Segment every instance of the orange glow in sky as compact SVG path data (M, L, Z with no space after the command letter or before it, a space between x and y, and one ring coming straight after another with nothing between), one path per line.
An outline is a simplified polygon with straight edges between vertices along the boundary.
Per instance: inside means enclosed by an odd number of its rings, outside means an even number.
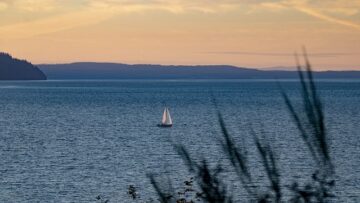
M0 51L8 52L16 57L26 59L34 63L62 63L84 61L165 64L225 64L257 68L294 66L294 52L306 46L315 69L322 70L360 70L360 0L355 0L0 0Z

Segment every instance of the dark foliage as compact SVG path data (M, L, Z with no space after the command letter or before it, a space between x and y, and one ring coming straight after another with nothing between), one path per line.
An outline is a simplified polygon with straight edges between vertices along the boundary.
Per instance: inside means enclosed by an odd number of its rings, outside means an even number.
M109 199L105 199L100 195L99 194L96 198L96 201L99 203L108 203L111 201Z
M136 187L133 185L129 185L128 190L128 195L134 200L139 198L139 197Z
M6 53L1 53L0 51L0 80L46 80L46 76L45 75L42 71L35 66L28 62L24 60L15 59L10 55Z

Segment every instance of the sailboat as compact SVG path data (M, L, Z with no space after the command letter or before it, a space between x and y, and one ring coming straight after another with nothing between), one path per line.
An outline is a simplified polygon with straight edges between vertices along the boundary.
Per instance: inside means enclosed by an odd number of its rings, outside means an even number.
M167 107L165 107L162 118L162 120L161 124L158 124L159 127L172 127L173 124L172 121L169 110Z

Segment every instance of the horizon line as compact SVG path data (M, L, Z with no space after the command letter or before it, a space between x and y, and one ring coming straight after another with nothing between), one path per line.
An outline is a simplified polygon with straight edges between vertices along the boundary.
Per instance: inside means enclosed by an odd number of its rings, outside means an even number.
M225 64L175 64L171 64L149 63L125 63L121 62L101 61L73 61L75 62L45 63L34 63L35 66L52 65L67 65L83 63L104 64L110 64L125 65L134 66L138 65L159 66L180 66L184 67L188 66L192 67L205 66L226 66L236 68L248 69L264 71L297 71L297 70L296 66L279 66L257 67L253 67L241 66ZM360 72L360 68L354 67L354 69L330 69L318 70L314 69L315 72L332 72L330 71L339 72L352 72L350 71Z

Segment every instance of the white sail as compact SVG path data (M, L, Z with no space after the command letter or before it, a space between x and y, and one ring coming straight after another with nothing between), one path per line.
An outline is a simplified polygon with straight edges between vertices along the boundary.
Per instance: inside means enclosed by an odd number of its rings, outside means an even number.
M167 109L169 108L165 108L164 111L162 119L162 124L165 125L172 125L172 121L169 110Z

